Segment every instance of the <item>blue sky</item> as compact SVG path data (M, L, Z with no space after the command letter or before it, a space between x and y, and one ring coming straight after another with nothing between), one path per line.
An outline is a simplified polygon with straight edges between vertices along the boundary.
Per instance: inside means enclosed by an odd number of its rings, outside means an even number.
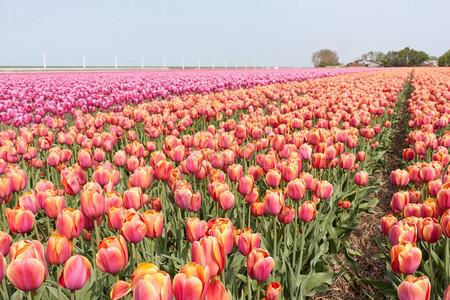
M450 48L450 1L444 0L415 1L397 0L363 1L359 0L323 1L284 0L226 1L202 0L178 1L172 0L148 1L103 0L53 1L49 0L31 1L18 1L0 0L0 65L41 65L43 52L47 54L47 65L81 65L83 52L87 57L87 65L114 65L114 56L118 56L119 65L139 65L142 56L146 65L161 65L165 57L168 65L180 65L183 57L187 65L197 65L200 58L202 66L213 63L223 66L226 58L229 66L242 65L247 61L249 66L258 66L278 63L279 66L311 66L311 56L314 51L324 48L336 50L342 62L350 62L369 50L385 51L402 49L406 46L425 51L431 55L439 56Z

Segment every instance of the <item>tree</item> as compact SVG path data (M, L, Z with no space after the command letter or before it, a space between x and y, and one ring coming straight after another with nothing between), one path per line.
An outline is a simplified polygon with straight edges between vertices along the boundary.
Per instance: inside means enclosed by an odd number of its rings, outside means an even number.
M380 61L387 67L419 66L424 62L429 59L429 55L423 51L418 51L407 47L399 51L389 51Z
M438 60L438 65L441 67L446 66L450 66L450 50L449 50L441 56Z
M321 50L314 52L312 56L312 61L315 67L320 67L335 66L339 65L339 59L337 54L336 51L335 51L328 49L321 49Z
M382 58L385 56L382 52L378 51L371 51L362 55L361 54L361 59L365 60L369 60L377 62L381 62Z

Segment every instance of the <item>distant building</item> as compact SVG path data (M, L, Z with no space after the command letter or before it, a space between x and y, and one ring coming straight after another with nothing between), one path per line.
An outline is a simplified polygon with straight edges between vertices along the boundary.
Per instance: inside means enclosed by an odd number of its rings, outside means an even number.
M382 63L370 60L360 59L358 60L357 60L347 64L346 66L349 67L382 67L383 65Z
M425 61L421 64L421 66L432 67L437 67L438 65L438 59L436 58L430 58L429 60Z

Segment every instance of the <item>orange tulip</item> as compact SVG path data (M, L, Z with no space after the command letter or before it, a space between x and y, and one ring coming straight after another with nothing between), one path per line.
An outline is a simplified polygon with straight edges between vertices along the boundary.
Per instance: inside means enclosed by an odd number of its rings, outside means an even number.
M142 189L139 187L132 187L125 191L123 195L123 202L124 206L128 209L132 208L136 210L137 210L143 206L143 198Z
M251 251L255 248L259 248L260 246L260 237L258 233L252 233L251 230L249 231L245 231L240 234L238 240L238 248L240 253L245 256L248 256Z
M126 242L123 236L116 237L107 238L101 241L98 246L98 251L96 257L96 262L98 267L102 272L106 272L111 274L115 274L122 270L127 265L128 261L128 251L127 247Z
M210 285L209 285L206 297L206 300L230 300L231 298L223 284L218 277L214 277L216 278L211 279Z
M303 221L304 222L310 222L315 219L316 213L316 204L312 201L306 201L299 207L298 212L299 219Z
M450 300L450 284L449 284L446 289L444 293L444 295L442 300Z
M91 269L91 265L88 259L81 255L74 255L67 260L59 278L58 282L61 287L66 288L72 291L81 289L86 284L90 277Z
M364 186L367 185L368 181L368 173L365 171L360 171L356 173L354 179L355 183L360 186Z
M59 233L64 236L70 239L76 238L80 236L83 230L83 217L81 211L70 208L64 208L58 215L56 222L56 226Z
M0 253L4 255L2 256L7 256L10 250L12 239L11 235L2 231L0 231Z
M10 282L17 288L24 291L30 291L38 289L45 281L48 273L46 264L44 258L44 250L41 244L36 241L22 241L12 244L10 256L11 262L7 269L7 276Z
M405 186L408 184L409 180L409 175L407 171L398 169L396 170L391 172L390 176L391 184L395 186Z
M44 200L44 204L43 206L45 213L47 217L52 219L56 219L58 215L65 207L65 197L63 196L49 196Z
M233 225L230 219L222 218L216 218L211 220L207 224L208 228L207 233L208 236L214 236L218 239L220 243L224 248L226 255L230 254L233 248L234 243L233 242Z
M173 287L174 295L176 300L182 300L195 299L204 300L206 296L209 287L210 277L209 267L202 267L201 265L194 263L188 263L182 268L178 274L176 274L173 280Z
M271 282L267 285L266 292L266 299L269 300L277 300L281 292L282 288L280 284L276 282Z
M4 278L4 277L6 274L6 269L7 263L5 258L1 252L0 255L0 283Z
M225 190L221 193L220 194L218 199L219 207L224 210L229 210L233 207L235 200L234 194L229 191L229 190Z
M73 243L66 237L62 235L54 234L49 238L46 250L46 258L49 263L53 265L60 265L65 263L70 256L72 256L73 250Z
M143 217L132 209L130 209L130 212L124 221L120 230L120 232L127 241L135 244L141 241L145 236L147 232L147 227Z
M202 220L198 218L189 218L186 222L186 236L190 243L191 242L198 241L199 240L206 235L207 225L206 221Z
M290 207L286 205L286 206L283 207L280 212L277 216L278 221L283 224L288 224L292 222L295 217L296 213L295 209Z
M243 195L249 195L252 191L254 187L254 180L253 176L249 175L245 176L244 176L239 179L238 190L239 193Z
M5 209L8 224L12 232L16 234L19 233L27 233L31 231L34 225L35 220L35 216L31 211L26 209L24 206L20 208L11 209L7 208Z
M380 226L383 233L387 236L389 233L389 232L393 225L395 225L397 222L397 218L393 215L392 214L388 214L388 215L382 217L380 221Z
M408 242L415 243L417 239L417 233L416 226L411 224L408 224L405 220L401 220L392 226L388 234L391 245L396 245L402 242Z
M266 182L270 187L274 188L280 185L281 181L281 173L279 170L275 169L271 169L267 172L266 177Z
M303 198L304 197L306 192L306 188L305 183L303 179L294 179L288 183L287 188L288 195L291 199L295 200L299 200Z
M234 164L229 166L227 172L231 182L238 182L242 176L243 172L243 166L238 164Z
M163 217L158 211L154 210L148 210L142 214L145 224L147 228L146 237L149 238L157 238L161 236L163 231Z
M82 212L88 217L93 218L101 216L105 213L105 198L102 193L102 189L100 185L96 183L87 183L83 189L80 199Z
M415 272L418 268L421 262L422 258L422 254L421 250L414 245L409 242L402 242L392 247L390 251L391 263L392 270L397 273L407 274L411 274Z
M134 299L139 300L153 299L164 300L173 300L173 295L171 282L170 275L163 271L158 270L154 273L145 275L135 284L134 289Z
M418 222L417 223L417 233L418 239L424 241L428 243L436 243L441 238L442 234L443 231L441 226L437 220L433 218L427 217L429 218L420 218Z
M254 279L260 282L266 281L269 277L273 269L274 265L274 260L265 249L261 248L254 248L250 253L247 258L247 272L250 278Z
M263 200L265 212L266 212L271 215L278 215L284 205L284 199L285 201L284 194L280 191L282 190L267 190L265 196Z
M209 270L212 277L216 276L221 274L225 266L225 252L223 247L217 238L213 236L202 237L199 241L194 241L192 245L192 261L199 264L203 266L208 266L208 270Z
M430 300L431 284L427 276L417 278L411 275L408 275L405 280L398 286L397 293L400 300L412 300L410 299L419 300Z
M90 168L92 164L93 158L93 157L92 153L90 149L84 149L86 148L82 149L78 152L78 163L83 169Z

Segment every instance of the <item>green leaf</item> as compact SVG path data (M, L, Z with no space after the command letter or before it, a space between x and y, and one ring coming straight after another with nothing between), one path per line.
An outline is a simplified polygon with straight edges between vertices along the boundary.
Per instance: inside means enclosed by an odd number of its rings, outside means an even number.
M329 285L333 282L332 281L335 276L335 274L331 272L324 272L320 273L314 273L307 276L306 277L303 281L301 285L301 289L303 290L303 295L307 296L311 296L313 295L320 290L324 290L322 289L326 287L323 285Z

